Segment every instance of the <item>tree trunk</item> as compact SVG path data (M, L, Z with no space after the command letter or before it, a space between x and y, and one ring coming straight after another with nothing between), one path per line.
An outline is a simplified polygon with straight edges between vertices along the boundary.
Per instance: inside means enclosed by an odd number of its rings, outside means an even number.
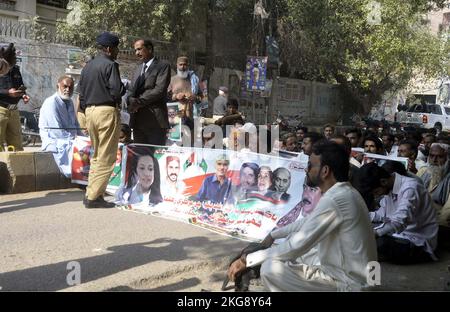
M202 80L209 80L211 76L214 71L214 28L213 30L214 22L215 0L208 0L208 7L206 19L206 28L205 45L206 59L205 68L203 73ZM208 90L209 88L209 82L208 84Z

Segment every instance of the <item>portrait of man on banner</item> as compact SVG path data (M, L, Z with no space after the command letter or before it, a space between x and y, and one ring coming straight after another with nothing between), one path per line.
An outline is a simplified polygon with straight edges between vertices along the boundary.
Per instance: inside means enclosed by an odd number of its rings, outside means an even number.
M180 103L177 102L173 103L167 103L168 111L168 118L169 124L168 139L169 143L174 142L180 142L181 140L182 124L182 120L180 116L179 109L179 104Z
M215 163L215 174L211 175L204 180L196 199L199 201L223 204L228 199L231 194L231 182L227 175L229 169L230 161L226 154L217 156Z
M134 204L140 204L146 206L150 206L155 205L163 201L160 189L160 170L158 160L155 158L153 148L149 146L137 145L132 144L125 147L127 155L126 167L125 182L119 189L116 194L116 197L119 202L125 205Z
M164 177L161 181L161 192L164 198L175 198L182 197L185 189L186 189L186 184L182 181L180 177L181 171L181 161L179 156L175 155L168 155L163 162L165 165L165 174L163 174Z

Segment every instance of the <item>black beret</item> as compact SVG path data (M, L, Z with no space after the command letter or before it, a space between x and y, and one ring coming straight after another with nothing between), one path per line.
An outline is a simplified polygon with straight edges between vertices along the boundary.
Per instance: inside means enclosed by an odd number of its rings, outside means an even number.
M97 36L96 40L97 44L106 47L117 47L119 44L119 37L109 32L104 32Z

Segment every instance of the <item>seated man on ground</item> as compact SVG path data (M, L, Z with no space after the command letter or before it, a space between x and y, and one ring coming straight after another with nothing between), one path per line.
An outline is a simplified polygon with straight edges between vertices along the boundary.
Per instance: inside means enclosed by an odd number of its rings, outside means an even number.
M77 120L73 103L71 98L74 90L74 80L69 76L61 76L58 80L56 93L46 99L40 110L39 129L42 145L42 150L52 152L55 160L62 174L67 177L71 177L72 150L72 140L78 135L83 135Z
M398 157L404 157L408 158L408 172L415 174L417 174L418 170L422 167L427 165L425 162L419 159L417 159L418 153L418 145L417 141L411 140L404 140L399 143L398 153Z
M438 225L436 219L436 212L432 205L432 200L424 186L416 180L396 173L391 174L374 163L370 163L360 167L360 185L363 192L370 192L377 198L381 197L379 209L369 213L374 229L377 242L379 261L389 261L400 264L418 263L437 259L434 254L437 244Z
M307 175L308 183L318 185L324 194L310 216L273 231L264 239L263 244L269 248L244 255L239 259L232 263L228 271L228 276L232 281L248 267L252 267L262 264L260 274L264 286L271 291L284 291L357 290L367 285L367 263L377 259L375 240L367 213L367 208L360 194L348 183L349 159L347 152L336 143L328 142L313 147L313 151L308 164ZM317 245L317 257L302 257ZM274 240L283 237L288 239L278 245L273 245ZM320 259L320 265L315 261L311 263L307 259Z
M433 143L430 149L428 159L428 166L420 169L417 175L422 179L424 184L431 196L434 205L437 210L438 222L441 226L449 227L449 217L450 211L446 211L443 207L446 207L446 203L450 201L450 162L448 154L449 149L449 145L442 143Z
M239 106L239 101L235 98L230 98L227 103L227 111L223 117L215 121L215 124L222 127L223 131L223 135L226 136L227 132L226 131L226 126L230 126L234 125L238 123L242 125L244 124L244 119L242 115L238 110Z

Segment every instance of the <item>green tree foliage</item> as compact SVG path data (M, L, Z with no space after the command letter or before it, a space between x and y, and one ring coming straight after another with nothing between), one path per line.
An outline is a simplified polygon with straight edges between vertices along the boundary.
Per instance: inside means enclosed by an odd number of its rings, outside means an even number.
M340 83L345 95L354 101L355 109L362 113L367 113L370 109L381 97L385 91L403 88L414 75L419 72L429 76L435 76L449 74L449 66L448 59L450 50L448 41L432 36L422 21L424 15L430 8L430 1L412 0L406 1L390 0L379 0L379 10L374 13L368 1L354 0L286 0L288 10L279 23L280 36L282 45L283 57L287 65L285 70L292 76L315 80ZM373 22L373 15L380 17L379 22ZM440 6L445 1L437 1Z
M134 1L120 0L113 1L105 0L74 0L69 3L69 7L72 11L68 15L67 19L57 23L57 32L60 38L75 45L86 48L95 46L95 38L98 33L102 31L109 31L117 33L121 38L122 46L128 46L137 37L148 36L162 40L172 40L175 30L170 28L170 26L167 22L170 18L172 2L177 3L177 1L169 1L132 0Z
M349 101L359 113L367 113L373 104L379 101L384 92L403 88L415 74L433 77L449 74L449 40L432 36L423 21L424 14L436 6L442 6L449 0L376 0L380 4L379 12L373 12L368 0L264 0L264 5L270 16L266 22L265 35L275 35L281 47L282 74L298 78L328 82L338 82ZM174 54L195 50L205 52L206 60L204 78L208 78L214 70L215 60L231 53L232 46L245 61L245 55L255 53L251 49L254 30L253 1L241 0L72 0L69 5L73 8L66 21L58 22L57 32L62 40L84 48L94 47L96 34L106 29L120 35L123 48L129 48L136 37L145 37L173 43ZM225 34L232 34L229 51L223 51L219 48L219 39Z

